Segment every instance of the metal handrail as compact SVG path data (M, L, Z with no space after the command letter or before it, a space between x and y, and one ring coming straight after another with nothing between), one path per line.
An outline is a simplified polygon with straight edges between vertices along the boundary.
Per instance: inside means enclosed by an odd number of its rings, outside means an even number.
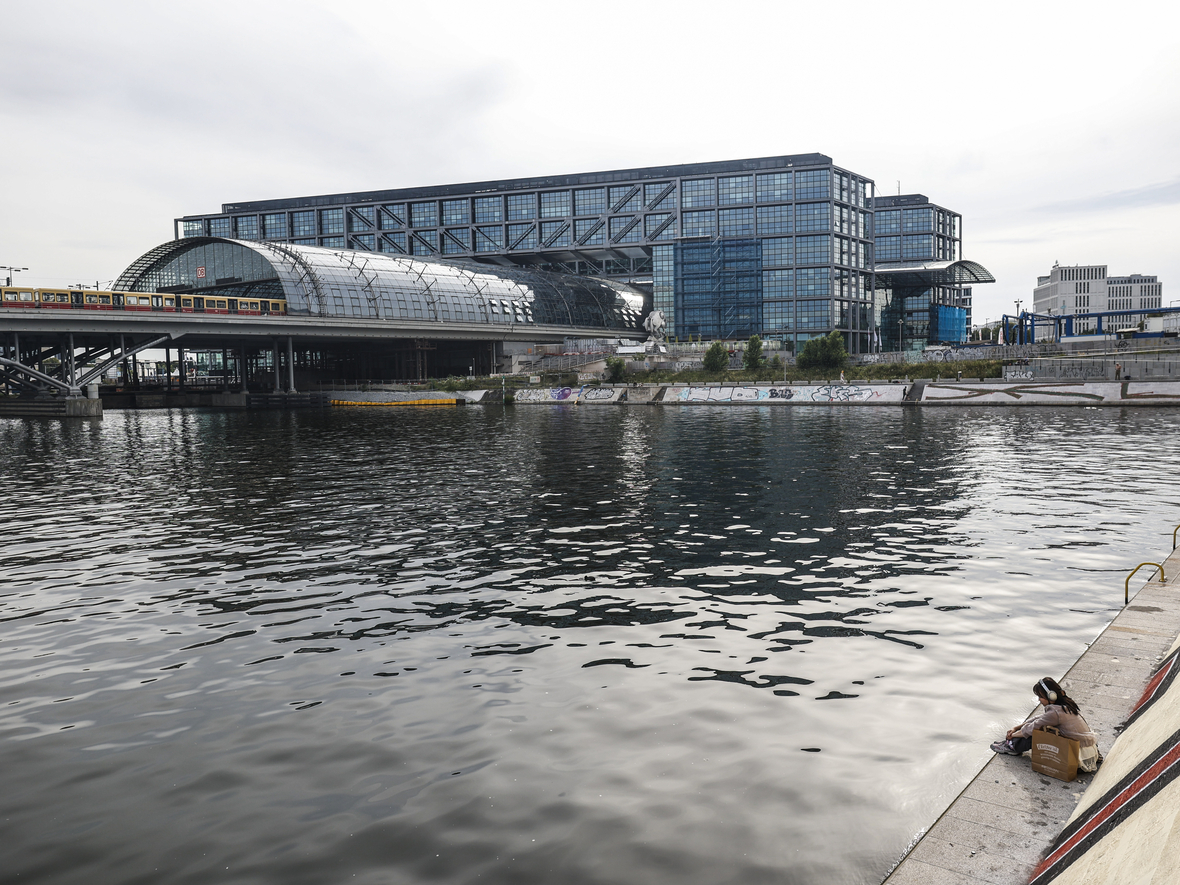
M1175 551L1177 546L1177 533L1180 532L1180 524L1174 529L1173 536L1173 551Z
M1159 569L1161 583L1167 582L1166 581L1163 565L1153 562L1143 562L1138 565L1128 576L1125 583L1125 605L1129 603L1129 583L1131 579L1137 572L1141 568L1148 565L1154 566Z

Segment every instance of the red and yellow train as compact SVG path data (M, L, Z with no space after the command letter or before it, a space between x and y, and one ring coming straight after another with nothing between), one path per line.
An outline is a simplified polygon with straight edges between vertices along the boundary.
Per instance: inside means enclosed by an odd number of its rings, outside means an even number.
M4 287L0 296L0 308L17 308L108 310L249 315L287 315L286 301L281 299L253 297L236 298L190 294L156 293L138 293L76 289L63 289Z

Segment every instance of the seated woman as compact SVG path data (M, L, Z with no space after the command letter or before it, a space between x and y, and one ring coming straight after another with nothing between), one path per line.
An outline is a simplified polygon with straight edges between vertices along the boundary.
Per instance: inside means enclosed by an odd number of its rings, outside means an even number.
M1049 726L1056 727L1060 735L1079 742L1079 769L1088 772L1095 771L1102 759L1097 747L1097 738L1081 715L1077 703L1067 695L1058 683L1051 678L1046 677L1033 686L1034 693L1042 706L1023 724L1007 731L1005 739L992 744L990 748L997 753L1020 756L1032 746L1032 731Z

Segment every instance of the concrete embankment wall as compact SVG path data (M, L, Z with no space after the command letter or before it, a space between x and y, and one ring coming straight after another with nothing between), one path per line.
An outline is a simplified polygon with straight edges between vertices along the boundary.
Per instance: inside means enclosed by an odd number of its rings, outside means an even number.
M1029 757L994 756L892 871L884 885L1084 885L1103 883L1163 885L1180 881L1180 687L1173 686L1180 662L1180 553L1176 551L1163 563L1167 581L1155 574L1058 682L1076 699L1107 757L1097 773L1066 783L1032 771Z

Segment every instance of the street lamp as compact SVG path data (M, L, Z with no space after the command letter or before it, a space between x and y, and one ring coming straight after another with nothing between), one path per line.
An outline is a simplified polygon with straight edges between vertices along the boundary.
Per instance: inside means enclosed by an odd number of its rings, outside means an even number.
M898 350L899 354L904 352L904 317L898 320L899 330L899 343Z
M18 272L27 271L28 267L0 266L0 270L8 271L5 286L12 286L12 274Z

